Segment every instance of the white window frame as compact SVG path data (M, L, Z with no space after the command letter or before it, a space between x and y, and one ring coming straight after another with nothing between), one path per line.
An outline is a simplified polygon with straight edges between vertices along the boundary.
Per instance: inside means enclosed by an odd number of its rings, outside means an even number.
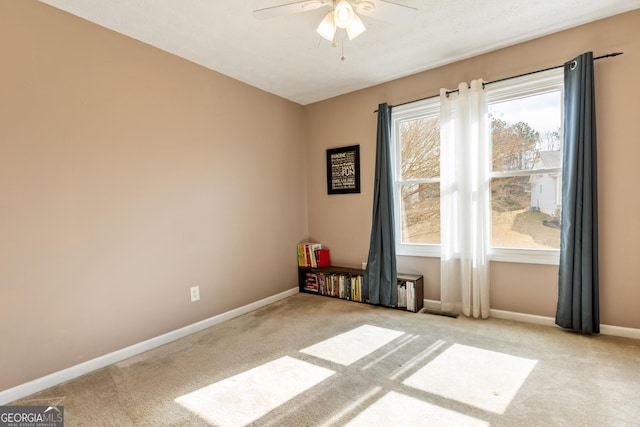
M410 244L401 242L402 234L402 207L400 193L401 184L412 184L440 182L440 178L435 178L401 181L401 170L400 124L402 121L440 115L440 101L438 96L392 108L391 156L394 198L395 234L396 238L396 254L403 256L441 257L440 244ZM488 104L559 90L561 94L561 109L563 109L564 89L564 80L563 69L559 68L490 84L486 86ZM559 249L533 249L490 247L488 256L491 261L559 265ZM518 175L518 172L491 172L490 178ZM562 132L563 119L561 119L561 134Z
M402 243L402 222L401 218L402 212L401 194L400 189L403 184L439 183L440 177L434 178L414 179L405 181L401 179L401 162L400 123L404 121L436 116L440 116L440 105L438 96L392 108L391 161L392 165L394 200L395 235L396 237L396 254L406 256L439 257L441 252L439 244L420 244Z
M564 77L563 69L559 68L499 82L489 85L485 88L488 104L556 91L560 90L561 98L560 102L561 110L561 135L563 131ZM490 260L494 261L559 265L559 249L537 249L490 247L488 255ZM495 178L522 175L530 175L530 172L495 172L490 172L490 178ZM554 169L550 170L536 170L535 173L554 172L562 171Z

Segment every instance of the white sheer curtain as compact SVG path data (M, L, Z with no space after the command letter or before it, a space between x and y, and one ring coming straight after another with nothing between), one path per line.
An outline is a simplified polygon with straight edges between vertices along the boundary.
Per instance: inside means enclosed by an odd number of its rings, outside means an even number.
M470 87L465 83L459 83L458 92L447 93L446 89L440 90L441 120L441 301L443 311L461 312L465 315L485 318L489 316L489 263L487 256L489 241L489 136L487 103L482 80L471 81Z

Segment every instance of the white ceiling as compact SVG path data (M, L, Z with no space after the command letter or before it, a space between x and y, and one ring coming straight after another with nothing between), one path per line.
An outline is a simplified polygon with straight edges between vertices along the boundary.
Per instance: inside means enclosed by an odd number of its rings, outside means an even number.
M293 2L288 0L39 0L48 4L231 77L303 105L371 86L401 77L613 15L640 8L640 0L395 0L392 2L419 9L414 23L401 26L361 16L368 31L352 41L344 40L345 61L341 61L341 46L333 47L314 30L327 12L325 8L266 20L255 20L252 15L252 10Z

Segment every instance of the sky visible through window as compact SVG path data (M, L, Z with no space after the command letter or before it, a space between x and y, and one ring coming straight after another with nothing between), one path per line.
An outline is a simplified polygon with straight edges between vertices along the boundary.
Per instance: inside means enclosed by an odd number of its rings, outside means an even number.
M547 132L554 132L560 129L561 111L561 95L560 91L554 91L548 93L532 96L491 104L489 106L489 112L491 116L502 119L509 123L525 122L534 129L542 133Z

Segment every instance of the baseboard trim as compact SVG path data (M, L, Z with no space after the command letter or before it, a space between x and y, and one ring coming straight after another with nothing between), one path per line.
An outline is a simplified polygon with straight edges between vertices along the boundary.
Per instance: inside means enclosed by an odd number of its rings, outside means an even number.
M506 320L510 320L546 326L555 326L555 319L550 317L536 315L524 313L506 311L502 310L490 309L490 316L500 319Z
M436 300L431 300L425 299L423 303L423 307L430 310L440 311L441 309L441 302Z
M300 289L296 287L291 289L249 304L226 312L150 339L110 353L31 381L0 392L0 405L6 404L67 381L150 350L231 319L250 312L291 296L296 295Z
M600 324L600 333L602 334L615 336L636 339L640 339L640 329L624 327Z
M496 318L506 320L510 320L540 325L557 327L555 323L555 319L551 317L501 310L491 309L490 312L490 316ZM602 324L600 326L600 333L603 335L608 335L627 338L640 339L640 329ZM434 300L424 300L424 307L433 310L440 310L441 305L440 301Z

